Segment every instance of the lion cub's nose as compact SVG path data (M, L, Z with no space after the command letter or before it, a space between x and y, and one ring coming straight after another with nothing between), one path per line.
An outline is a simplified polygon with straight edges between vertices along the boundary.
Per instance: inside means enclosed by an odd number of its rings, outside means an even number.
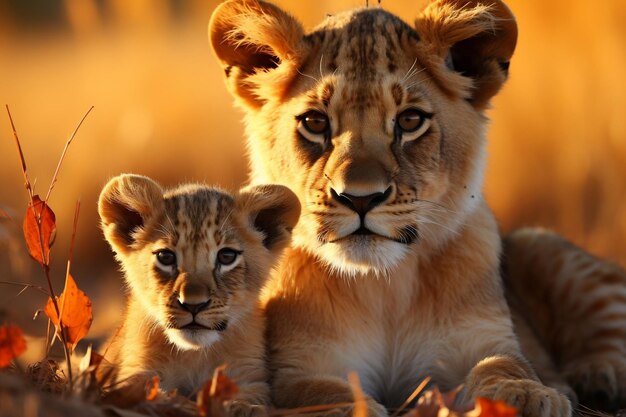
M185 303L180 301L180 298L178 301L179 306L184 310L188 311L189 312L194 316L198 313L204 310L209 306L210 302L210 300L202 303L195 304Z
M339 203L355 211L361 218L365 216L365 214L377 206L383 203L388 198L391 193L391 186L384 192L379 192L363 196L357 196L345 193L338 193L333 189L331 187L331 194L333 199Z
M193 315L195 315L201 311L205 310L210 304L211 300L208 290L203 286L192 282L184 282L179 290L178 298L177 300L180 308L191 313Z

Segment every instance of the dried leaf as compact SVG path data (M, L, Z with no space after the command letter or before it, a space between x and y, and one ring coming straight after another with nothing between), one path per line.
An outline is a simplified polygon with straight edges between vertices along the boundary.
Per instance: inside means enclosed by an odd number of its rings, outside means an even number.
M435 386L435 389L426 391L419 399L414 409L407 413L406 416L413 417L438 417L440 409L444 408L445 412L442 415L448 415L448 409L441 402L441 398L438 394L438 390Z
M147 382L147 389L146 400L149 401L154 401L157 397L159 393L159 388L160 378L156 375L151 378L152 379Z
M511 406L504 402L491 400L481 397L476 398L476 406L474 411L477 411L477 414L472 413L472 417L515 417L518 415L518 411L516 407Z
M53 245L56 233L55 214L49 206L36 195L29 204L25 216L23 226L24 235L29 253L36 261L43 265L49 265L49 260L50 247Z
M26 342L23 336L23 332L19 327L12 325L0 326L0 368L3 368L9 365L12 361L23 353L26 349Z
M404 416L410 417L441 417L443 416L450 417L464 416L469 417L479 417L479 415L473 412L474 408L474 403L462 403L457 397L463 386L461 386L449 392L443 393L436 386L432 389L424 392L417 402L416 407Z
M66 278L65 288L61 296L57 298L57 303L61 312L61 321L65 329L66 343L72 351L76 345L87 333L91 325L93 319L92 312L92 304L90 299L77 286L72 276L69 273ZM55 326L57 330L57 335L60 337L59 319L54 306L52 299L49 297L44 312Z
M197 396L197 403L198 411L201 416L218 417L227 415L224 408L224 402L233 398L239 392L239 386L230 379L224 374L225 366L221 366L215 369L212 379L205 384Z

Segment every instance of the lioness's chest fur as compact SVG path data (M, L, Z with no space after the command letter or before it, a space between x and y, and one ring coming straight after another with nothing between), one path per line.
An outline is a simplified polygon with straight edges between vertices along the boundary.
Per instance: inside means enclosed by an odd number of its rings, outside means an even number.
M289 250L280 267L273 275L265 294L268 323L268 344L278 350L291 348L298 354L282 355L272 365L274 370L292 367L304 367L318 373L344 378L351 372L357 372L365 391L388 407L400 406L425 377L430 377L444 390L453 389L462 384L466 375L480 358L486 340L493 339L492 353L517 350L498 275L493 269L497 264L500 242L489 214L475 217L475 224L490 227L478 233L474 227L465 230L439 254L425 259L415 256L407 258L386 276L347 277L328 273L327 269L296 248ZM285 334L297 334L303 344ZM470 256L467 251L468 245L476 250Z

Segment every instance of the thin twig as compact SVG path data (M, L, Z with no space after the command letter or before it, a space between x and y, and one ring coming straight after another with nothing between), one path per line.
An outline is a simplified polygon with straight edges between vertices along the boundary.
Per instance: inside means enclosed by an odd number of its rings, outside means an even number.
M8 104L5 105L7 112L8 116L11 124L13 135L17 148L22 166L22 170L25 182L25 186L29 194L32 203L33 192L32 191L31 184L28 178L26 164L22 149L18 137L13 119L11 114L9 108Z
M51 345L51 322L50 318L48 318L47 323L46 342L46 347L45 356L46 360L49 357Z
M35 289L47 295L48 297L50 294L43 287L30 284L8 281L0 281L0 284L2 284L20 286L24 287L20 292L20 294L26 289L30 288Z
M426 377L418 386L413 392L405 401L390 417L395 417L399 416L402 411L419 395L430 381L431 379L430 377Z
M93 110L94 106L91 106L84 115L66 143L58 163L52 179L49 187L48 191L44 200L47 203L53 188L57 181L58 175L66 154L69 148L69 147L82 124L91 111Z
M74 250L76 233L77 229L78 220L80 211L80 200L76 201L74 217L72 234L71 239L70 249L69 253L68 260L67 274L69 275L70 268L70 264L73 258L73 254Z
M367 417L368 413L367 404L358 376L357 372L349 372L348 378L353 395L354 401L354 409L352 413L352 417Z

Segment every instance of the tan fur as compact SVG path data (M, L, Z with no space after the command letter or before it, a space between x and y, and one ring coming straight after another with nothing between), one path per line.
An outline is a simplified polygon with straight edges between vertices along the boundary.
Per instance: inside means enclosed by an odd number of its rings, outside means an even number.
M505 281L509 302L516 321L516 333L526 332L525 337L521 338L523 351L530 357L544 363L538 370L539 375L554 386L562 386L565 391L575 388L582 404L596 408L615 409L626 405L626 272L617 266L600 260L583 251L556 234L540 229L520 229L506 238Z
M464 399L482 396L505 400L519 408L523 416L570 416L572 407L564 394L575 396L541 344L531 336L523 353L536 354L531 364L525 359L517 337L532 332L524 318L510 313L500 273L501 242L496 223L482 195L485 148L486 108L506 79L517 36L516 20L502 1L441 0L431 3L417 19L413 28L382 9L358 9L331 17L305 36L294 18L262 1L229 0L213 13L209 30L214 51L225 68L227 85L245 112L252 183L278 182L294 190L302 202L303 215L294 232L294 243L269 284L265 295L274 401L278 408L351 401L353 395L345 379L349 371L357 371L367 394L370 414L379 417L399 406L427 375L445 391L464 383ZM406 109L418 109L425 119L415 133L399 131L398 120ZM283 23L275 27L238 26L242 12L248 22L255 10L274 16ZM305 119L311 110L325 117L330 128L319 135L306 128ZM258 57L249 51L263 51L274 65L255 65ZM556 390L542 384L532 367L546 365L540 373ZM276 32L291 45L276 44Z
M161 388L165 390L177 389L184 394L195 394L210 377L217 366L227 364L227 373L241 388L229 406L231 414L239 416L262 414L269 395L265 363L264 335L265 325L258 302L258 296L272 265L290 239L290 232L298 219L300 203L290 190L280 186L256 186L232 196L220 190L201 185L185 185L166 192L149 178L135 175L122 175L111 179L100 194L99 209L104 233L124 271L129 290L127 307L119 334L114 338L106 359L116 367L120 381L155 373L161 377ZM177 256L174 266L159 264L156 251L169 249ZM218 253L226 247L240 252L232 264L218 263ZM184 330L193 320L206 329ZM195 312L189 306L204 305Z

